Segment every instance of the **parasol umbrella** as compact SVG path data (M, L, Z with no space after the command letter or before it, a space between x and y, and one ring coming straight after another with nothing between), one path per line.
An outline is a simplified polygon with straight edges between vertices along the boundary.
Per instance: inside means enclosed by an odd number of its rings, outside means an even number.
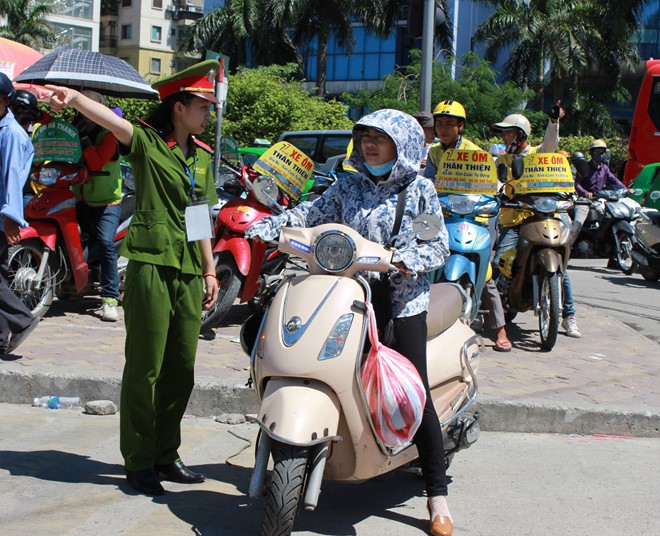
M127 98L158 98L158 92L151 88L150 84L131 66L121 59L96 52L70 48L59 48L40 59L15 78L15 82L26 82L42 85L50 84L67 86L72 88L93 90L106 95Z
M43 57L43 54L23 44L4 38L0 38L0 71L7 75L10 80L14 78L29 66Z

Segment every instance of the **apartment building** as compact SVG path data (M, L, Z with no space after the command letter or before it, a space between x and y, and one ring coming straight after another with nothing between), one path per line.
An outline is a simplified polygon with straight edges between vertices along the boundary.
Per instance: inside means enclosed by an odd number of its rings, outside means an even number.
M129 63L148 80L152 81L181 70L199 61L179 52L179 44L188 25L204 15L204 0L103 0L101 8L101 21L100 52L118 57Z
M101 4L101 0L58 0L54 2L55 12L47 17L53 29L56 38L53 48L64 46L99 52L99 35Z

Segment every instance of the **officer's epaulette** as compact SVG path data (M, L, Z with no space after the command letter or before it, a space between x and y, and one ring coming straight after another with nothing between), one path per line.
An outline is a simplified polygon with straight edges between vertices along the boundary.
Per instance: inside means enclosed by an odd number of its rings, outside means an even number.
M213 154L213 150L211 147L200 140L193 136L193 140L195 144L204 150L211 154Z

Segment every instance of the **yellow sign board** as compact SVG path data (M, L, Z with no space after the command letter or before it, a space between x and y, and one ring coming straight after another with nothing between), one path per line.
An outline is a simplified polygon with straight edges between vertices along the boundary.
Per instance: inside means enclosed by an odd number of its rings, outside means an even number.
M313 174L314 163L309 157L289 142L278 142L272 146L254 163L253 168L259 173L273 177L280 188L295 200L298 200L306 184Z
M440 193L467 194L496 195L498 188L497 172L495 163L491 155L484 151L461 150L449 149L443 152L436 174L435 185L436 191Z
M559 153L536 153L524 157L524 169L522 177L511 184L516 195L539 193L570 193L575 191L573 176L567 158Z

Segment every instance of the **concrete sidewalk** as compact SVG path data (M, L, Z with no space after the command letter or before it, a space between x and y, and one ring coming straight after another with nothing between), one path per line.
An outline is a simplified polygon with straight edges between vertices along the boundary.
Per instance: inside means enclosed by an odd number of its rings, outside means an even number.
M495 352L489 339L478 371L480 421L483 430L552 433L602 433L660 438L660 346L615 319L595 309L580 305L581 339L568 339L562 330L552 352L540 352L537 320L531 313L519 314L509 332L515 348L509 353ZM109 399L118 404L125 332L123 323L103 323L94 310L101 306L98 298L88 297L83 299L56 301L46 317L14 355L0 356L0 402L31 403L33 398L47 395L78 396L86 400ZM196 368L196 386L188 408L190 415L210 416L226 413L254 413L258 407L255 391L245 386L248 376L248 358L242 352L238 339L241 324L249 314L248 306L235 306L212 340L200 340Z

